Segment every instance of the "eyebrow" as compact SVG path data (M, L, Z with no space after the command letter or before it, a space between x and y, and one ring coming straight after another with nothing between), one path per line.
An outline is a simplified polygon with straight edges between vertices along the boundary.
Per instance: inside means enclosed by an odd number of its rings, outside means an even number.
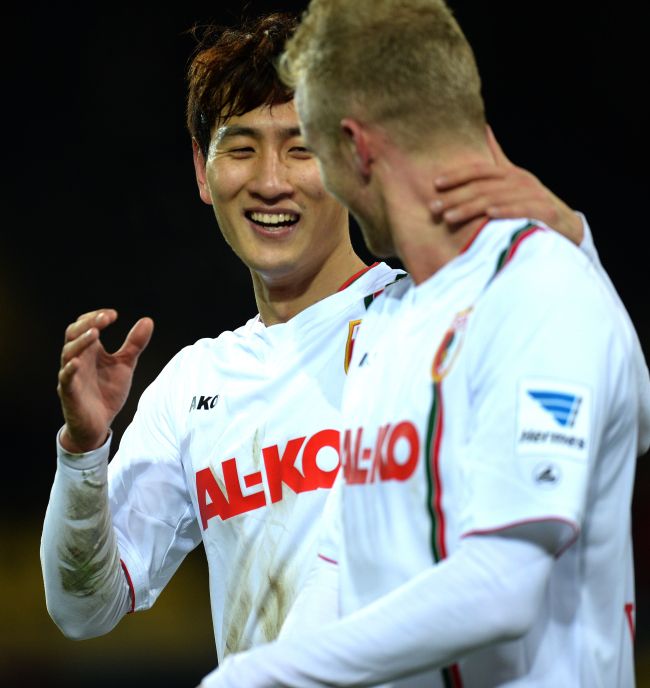
M219 128L217 133L216 140L220 143L230 138L241 136L257 139L261 139L261 131L256 128L237 125L224 126ZM298 126L282 128L278 132L278 138L285 139L303 136L300 128Z

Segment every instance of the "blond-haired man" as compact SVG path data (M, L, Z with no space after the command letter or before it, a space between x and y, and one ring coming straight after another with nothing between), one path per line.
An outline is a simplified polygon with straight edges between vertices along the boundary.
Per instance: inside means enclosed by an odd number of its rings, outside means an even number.
M411 275L385 291L372 305L360 329L343 395L342 470L329 500L330 520L320 547L320 564L289 619L282 640L231 659L203 682L204 687L247 686L389 685L438 687L537 686L633 686L633 562L630 535L630 504L636 458L650 446L650 377L633 327L610 283L575 247L532 218L493 222L483 216L455 225L429 217L426 181L446 167L490 162L479 76L471 48L448 7L440 0L315 0L284 54L284 70L294 84L303 133L318 158L324 183L357 217L370 250L381 256L398 255ZM321 608L318 590L338 586L338 609ZM318 630L299 632L305 610L323 624Z

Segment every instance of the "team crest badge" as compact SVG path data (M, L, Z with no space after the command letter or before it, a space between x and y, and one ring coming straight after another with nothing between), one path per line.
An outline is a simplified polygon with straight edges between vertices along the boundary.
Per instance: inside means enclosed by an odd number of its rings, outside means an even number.
M439 383L448 373L460 349L465 333L469 315L472 309L471 307L455 315L451 325L445 334L441 343L434 357L432 369L432 376L435 383Z
M345 350L344 369L346 374L347 374L352 356L353 352L354 344L358 331L360 325L362 321L358 319L349 322L349 327Z

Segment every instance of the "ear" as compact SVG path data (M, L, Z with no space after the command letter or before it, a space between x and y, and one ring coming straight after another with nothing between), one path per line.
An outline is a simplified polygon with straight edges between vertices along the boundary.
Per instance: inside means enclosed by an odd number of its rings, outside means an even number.
M196 139L192 138L193 158L196 179L200 197L203 202L212 206L212 201L210 191L207 183L205 158Z
M344 142L346 142L355 164L358 172L366 181L370 179L372 165L374 162L373 148L370 134L366 127L354 119L348 118L344 118L341 122L340 126Z

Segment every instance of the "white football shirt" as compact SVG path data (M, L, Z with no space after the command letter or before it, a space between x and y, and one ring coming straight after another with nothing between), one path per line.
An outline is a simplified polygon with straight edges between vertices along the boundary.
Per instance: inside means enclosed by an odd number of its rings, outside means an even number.
M377 263L337 293L314 304L287 322L266 328L256 317L239 329L199 341L178 353L142 395L135 416L109 466L109 499L121 557L129 577L137 610L150 607L189 551L203 539L208 562L213 620L218 658L275 638L315 555L318 519L339 466L340 397L357 327L374 295L404 272Z
M633 687L634 580L630 526L630 506L637 454L648 449L648 370L639 363L638 339L627 317L592 263L564 238L536 223L524 221L490 221L462 254L418 287L407 278L388 288L372 305L360 329L345 386L342 411L347 427L341 438L341 534L338 548L323 546L320 554L339 561L342 611L346 614L369 604L453 553L464 535L493 532L529 522L545 523L557 544L557 556L541 613L532 630L519 640L493 645L461 658L458 665L405 681L408 686L536 686Z

